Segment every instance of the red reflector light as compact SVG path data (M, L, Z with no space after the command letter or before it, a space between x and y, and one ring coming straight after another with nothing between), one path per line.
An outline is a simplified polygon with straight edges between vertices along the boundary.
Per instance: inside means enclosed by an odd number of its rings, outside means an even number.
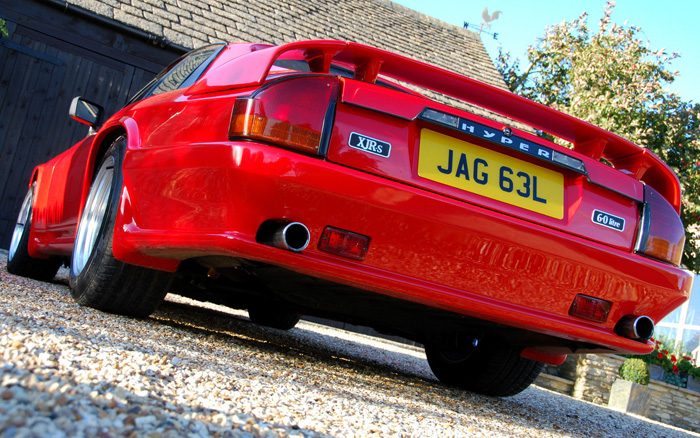
M235 101L229 128L229 138L243 137L266 141L289 147L309 153L317 154L320 148L325 119L330 104L337 97L337 79L325 76L285 79L272 83L262 88L250 98L240 98Z
M575 298L569 310L569 315L580 318L596 322L603 323L607 321L608 316L611 306L610 302L600 299L579 294Z
M366 236L332 227L328 226L324 229L317 248L321 251L356 260L364 260L368 250L369 242L370 238Z

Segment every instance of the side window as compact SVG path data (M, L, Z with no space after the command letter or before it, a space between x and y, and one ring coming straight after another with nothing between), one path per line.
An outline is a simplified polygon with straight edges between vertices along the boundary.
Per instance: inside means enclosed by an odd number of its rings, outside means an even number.
M218 44L204 47L188 53L162 72L147 85L142 89L128 102L129 104L147 97L191 85L197 79L225 45Z
M216 51L217 47L209 47L191 53L187 56L179 63L165 74L150 94L155 95L165 92L174 90L180 87L195 70L201 65Z

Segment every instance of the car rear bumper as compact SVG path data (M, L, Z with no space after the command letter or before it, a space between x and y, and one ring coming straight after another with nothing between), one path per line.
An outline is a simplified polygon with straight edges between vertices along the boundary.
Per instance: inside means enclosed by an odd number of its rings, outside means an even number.
M614 325L623 315L647 315L657 322L687 299L692 285L692 275L677 268L417 188L274 147L250 142L230 142L171 148L130 149L125 156L124 188L113 244L115 256L126 262L174 272L181 260L208 255L231 256L260 261L345 284L495 322L575 341L595 344L618 351L648 353L653 346L614 335ZM311 232L311 244L303 252L294 253L255 242L261 223L271 220L303 222ZM326 225L370 236L369 251L364 261L349 260L321 252L316 247ZM612 307L607 323L591 323L567 315L577 293L611 301Z

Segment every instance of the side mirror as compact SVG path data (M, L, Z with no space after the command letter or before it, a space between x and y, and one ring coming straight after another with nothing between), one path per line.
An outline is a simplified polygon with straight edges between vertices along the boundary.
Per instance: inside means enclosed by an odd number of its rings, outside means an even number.
M69 116L73 119L89 126L94 129L100 124L104 110L101 106L77 96L73 99L69 111Z

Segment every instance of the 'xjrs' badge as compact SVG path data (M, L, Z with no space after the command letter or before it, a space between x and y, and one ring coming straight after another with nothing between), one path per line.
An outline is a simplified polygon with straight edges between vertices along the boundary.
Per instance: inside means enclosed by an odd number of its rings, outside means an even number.
M625 225L625 219L608 213L603 212L599 210L593 210L592 221L597 224L620 231L624 231Z
M379 140L359 134L355 132L352 132L349 140L349 146L377 155L388 158L390 154L391 147L390 143Z

